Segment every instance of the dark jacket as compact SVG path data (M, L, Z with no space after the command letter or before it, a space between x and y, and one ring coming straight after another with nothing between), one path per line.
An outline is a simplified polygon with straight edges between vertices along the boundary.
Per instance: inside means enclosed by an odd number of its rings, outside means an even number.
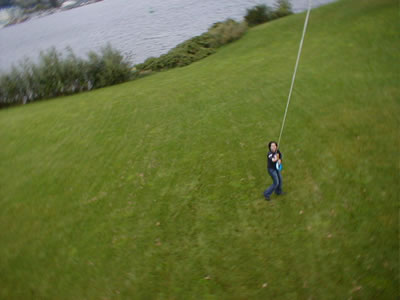
M280 151L278 149L277 152L273 153L275 152L269 151L267 156L268 166L269 169L276 169L276 161L274 162L272 161L272 157L273 158L275 154L279 154L279 157L282 161L282 155Z

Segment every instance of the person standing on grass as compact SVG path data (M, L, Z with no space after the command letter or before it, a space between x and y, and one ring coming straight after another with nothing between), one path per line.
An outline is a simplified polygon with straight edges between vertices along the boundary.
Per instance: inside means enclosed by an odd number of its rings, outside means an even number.
M281 163L282 155L280 151L278 149L278 145L275 141L271 141L268 145L269 149L268 156L267 154L268 166L268 172L271 177L273 181L272 185L269 186L264 192L264 196L267 201L269 201L272 194L275 191L276 194L279 195L283 194L282 187L282 177L281 172L277 167L277 161L279 164Z

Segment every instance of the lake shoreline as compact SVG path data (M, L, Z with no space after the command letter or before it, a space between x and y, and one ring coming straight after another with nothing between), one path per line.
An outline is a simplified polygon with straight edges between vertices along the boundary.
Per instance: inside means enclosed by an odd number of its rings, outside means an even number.
M118 50L134 64L143 63L148 57L159 57L186 40L204 33L212 24L231 18L238 21L242 20L247 10L257 3L266 2L271 7L276 0L235 0L214 2L210 0L199 2L193 2L186 0L175 0L172 4L159 0L151 0L144 2L128 2L124 0L100 1L95 5L86 5L76 9L67 10L32 18L16 26L9 26L0 30L0 72L11 70L12 66L27 58L37 62L38 54L54 47L65 53L65 49L72 48L77 56L83 58L91 51L97 51L106 44L109 43ZM294 13L304 10L304 0L292 0ZM334 0L313 0L314 6L325 4Z

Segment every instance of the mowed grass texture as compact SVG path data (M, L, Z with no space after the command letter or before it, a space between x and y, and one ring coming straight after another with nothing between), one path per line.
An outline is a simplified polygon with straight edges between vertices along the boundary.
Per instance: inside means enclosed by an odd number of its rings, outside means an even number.
M281 147L284 157L284 196L273 196L270 203L263 199L262 192L272 182L266 171L266 142L278 137L302 30L305 14L295 15L253 28L240 40L195 64L124 84L79 95L0 111L0 299L395 299L399 297L399 117L399 66L398 2L393 0L347 1L318 8L312 11Z

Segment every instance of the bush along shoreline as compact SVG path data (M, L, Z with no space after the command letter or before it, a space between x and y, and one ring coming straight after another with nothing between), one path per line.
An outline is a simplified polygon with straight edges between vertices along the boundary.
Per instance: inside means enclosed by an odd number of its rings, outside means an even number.
M38 100L58 97L77 93L124 82L130 79L131 73L131 67L129 63L118 51L107 45L100 50L100 53L90 52L87 59L78 58L71 49L67 49L65 57L53 47L45 52L40 53L39 60L37 65L28 59L21 62L16 68L14 65L9 73L0 75L0 108L20 104L24 104Z
M86 59L79 58L73 52L71 48L67 48L65 55L53 48L40 53L38 63L34 63L28 59L21 61L17 66L13 66L10 72L0 75L0 109L11 106L30 103L39 100L69 95L81 92L113 85L140 78L156 72L168 70L173 68L186 66L194 62L202 59L216 52L218 48L241 38L246 32L249 26L253 26L292 14L291 6L288 0L277 0L274 10L265 5L258 5L248 10L243 22L238 22L232 19L228 19L223 22L217 22L210 27L207 32L185 41L158 58L150 57L145 62L132 66L126 58L109 44L100 49L100 53L89 52Z
M219 47L234 41L242 37L247 30L247 22L237 22L231 19L227 19L226 21L216 23L206 32L199 36L190 39L178 45L167 53L157 58L151 57L147 59L144 63L135 66L138 72L149 71L161 71L171 69L177 67L182 67L204 58L216 52Z

